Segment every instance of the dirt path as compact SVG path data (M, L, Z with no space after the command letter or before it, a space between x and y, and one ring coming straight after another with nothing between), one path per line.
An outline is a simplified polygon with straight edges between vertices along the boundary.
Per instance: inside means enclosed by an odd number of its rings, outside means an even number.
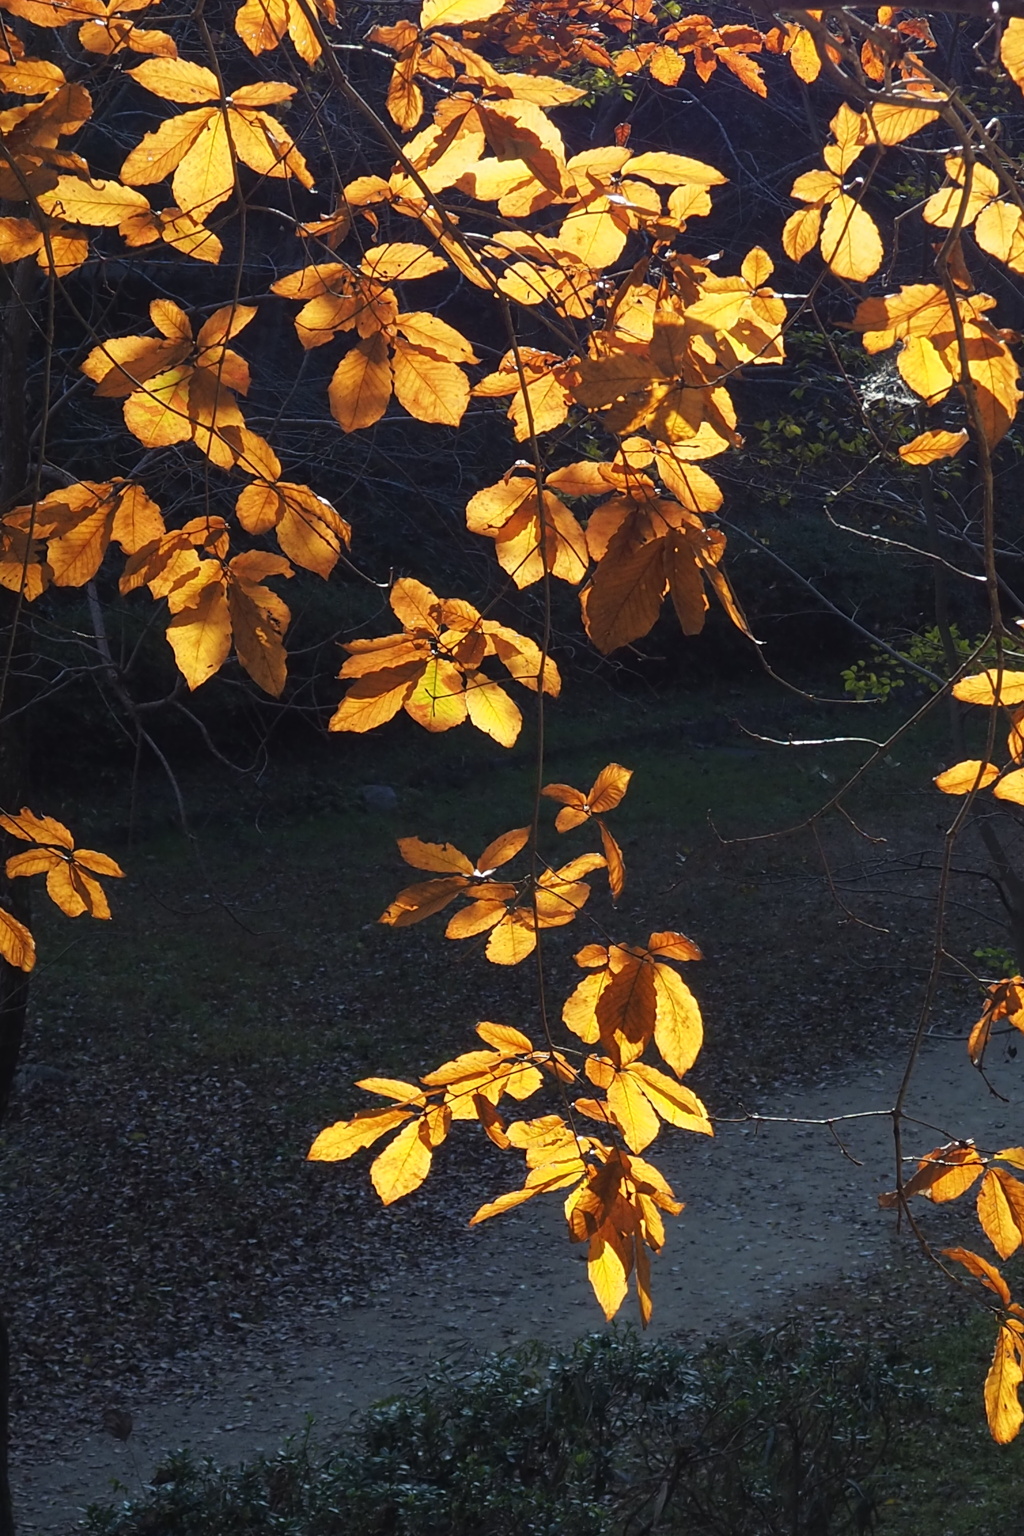
M185 1445L225 1463L277 1447L314 1417L321 1439L375 1399L416 1385L424 1371L440 1360L469 1365L478 1354L534 1338L557 1345L595 1328L599 1321L579 1251L566 1243L558 1204L538 1202L472 1231L453 1229L448 1250L414 1276L400 1274L366 1306L340 1301L337 1316L318 1323L319 1337L301 1352L261 1358L259 1333L253 1332L219 1379L188 1382L172 1401L125 1400L136 1426L128 1446L99 1431L64 1449L36 1444L16 1446L16 1494L23 1534L64 1531L89 1501L113 1498L112 1479L136 1490L169 1448ZM827 1128L792 1124L722 1125L714 1143L678 1134L654 1155L687 1205L654 1269L656 1336L704 1337L730 1322L757 1324L812 1302L816 1291L840 1280L870 1280L891 1262L896 1235L892 1215L877 1210L876 1195L893 1183L890 1121L883 1115L838 1125L845 1153ZM980 1145L995 1148L1024 1141L1020 1117L1024 1062L991 1062L994 1082L1011 1102L999 1102L968 1067L963 1042L939 1040L926 1045L909 1109L930 1127L909 1138L913 1151L924 1151L957 1134L974 1136ZM777 1090L749 1108L772 1114L811 1118L882 1110L892 1102L901 1067L892 1060L846 1069L813 1089Z

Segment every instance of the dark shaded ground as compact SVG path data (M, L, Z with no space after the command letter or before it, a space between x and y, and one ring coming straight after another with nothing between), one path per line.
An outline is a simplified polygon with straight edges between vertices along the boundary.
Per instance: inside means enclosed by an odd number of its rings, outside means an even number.
M395 835L447 836L473 854L501 828L528 819L529 761L508 767L478 745L394 736L373 776L357 755L344 771L285 766L232 800L205 775L185 784L200 839L201 863L164 826L155 789L132 852L119 844L116 800L80 836L122 858L131 875L115 896L115 922L81 929L48 920L28 1059L65 1075L20 1090L6 1134L0 1188L5 1236L4 1298L16 1349L15 1434L23 1446L90 1425L134 1383L151 1395L215 1367L250 1329L292 1347L345 1297L371 1297L385 1275L416 1268L485 1197L518 1182L517 1170L470 1128L445 1149L425 1190L387 1211L369 1188L363 1159L332 1167L303 1161L313 1134L365 1101L351 1080L372 1071L410 1076L469 1046L474 1022L491 1017L537 1032L532 967L492 968L472 946L444 942L439 920L392 932L373 921L409 873L388 849ZM830 793L845 764L824 752L786 755L736 733L719 711L685 700L672 711L628 705L619 732L597 711L554 740L549 777L587 785L610 757L638 769L617 821L631 877L618 913L596 894L585 920L548 938L553 1011L580 977L571 952L603 931L640 943L650 930L678 926L705 946L706 960L686 971L706 1013L708 1045L691 1079L715 1111L730 1110L775 1081L814 1081L824 1069L874 1054L892 1056L912 1029L929 955L937 848L950 808L927 784L941 763L929 748L879 771L865 818L873 843L839 820L783 841L724 846L706 819L733 835L788 824ZM994 904L978 879L959 884L953 925L961 952L993 941ZM973 1021L978 989L950 972L940 994L938 1025L960 1032ZM360 783L393 783L400 807L390 818L363 809ZM771 711L743 698L735 706L753 729L771 727ZM588 845L578 833L557 845L563 858Z

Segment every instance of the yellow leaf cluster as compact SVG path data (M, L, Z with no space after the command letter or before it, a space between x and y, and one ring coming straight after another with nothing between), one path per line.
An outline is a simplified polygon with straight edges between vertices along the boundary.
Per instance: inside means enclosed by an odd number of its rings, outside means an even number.
M0 583L22 591L32 601L50 582L58 586L82 587L96 576L111 539L129 556L166 532L162 514L140 485L118 478L108 482L82 481L52 492L36 502L14 508L2 521L6 555L0 561ZM16 570L18 549L25 550L25 541L46 543L46 556L22 562L23 572Z
M592 892L583 877L606 864L602 854L584 854L557 869L545 868L536 879L528 877L515 881L495 881L490 876L526 846L530 829L524 827L502 835L485 848L476 865L451 845L430 844L413 837L399 840L402 858L413 867L442 873L443 877L403 889L380 917L380 922L393 927L408 926L441 911L460 895L469 903L450 919L444 934L449 939L465 939L488 933L485 955L493 964L516 965L535 951L537 930L563 926L576 918Z
M302 8L293 0L245 0L235 15L235 31L252 53L257 56L278 46L285 36L289 36L298 54L307 65L313 66L321 55L321 45ZM334 0L313 0L313 9L332 27L336 20Z
M651 934L647 947L587 945L576 956L577 964L590 972L571 994L562 1012L567 1027L587 1044L600 1043L616 1067L626 1067L638 1060L652 1039L662 1057L678 1076L683 1076L695 1062L703 1041L703 1023L695 997L667 961L700 959L700 950L680 933L666 932Z
M264 584L267 577L293 575L291 565L283 556L251 550L228 559L229 543L227 525L219 517L201 517L141 546L127 561L119 586L124 594L147 585L154 598L166 598L172 617L166 633L179 670L192 691L220 670L234 647L238 662L262 689L276 697L283 691L287 672L283 638L290 621L289 609L279 596Z
M96 383L96 395L105 398L125 397L124 416L126 427L147 448L164 447L191 440L214 464L227 469L268 449L246 426L235 395L247 393L250 385L249 364L225 344L248 325L257 312L253 306L231 305L218 309L204 322L195 338L186 313L171 299L156 299L150 305L150 316L160 338L133 336L108 340L94 347L81 366L84 373Z
M0 814L0 827L10 835L32 845L28 850L13 855L6 860L7 879L45 873L47 894L67 916L76 917L87 914L100 919L110 919L109 903L97 876L122 877L124 872L112 858L95 850L76 848L73 836L66 826L50 816L38 816L25 807L16 815ZM28 930L4 913L4 922L0 924L0 952L13 963L26 970L31 968L31 949L26 955L30 962L9 955L8 948L21 953Z
M264 110L265 106L290 101L297 87L269 80L238 88L223 100L216 76L203 66L177 58L153 58L127 72L141 86L162 99L184 104L203 103L164 121L130 152L121 168L121 180L128 186L148 185L170 178L176 205L201 223L235 191L238 161L264 177L281 179L293 177L306 187L314 185L305 160L281 122Z
M557 696L561 685L558 671L550 657L544 658L534 641L493 620L484 619L472 605L457 599L442 600L420 582L403 577L392 586L390 605L404 627L401 633L346 644L350 655L338 675L355 680L329 723L331 731L370 731L403 710L430 732L443 732L467 720L503 745L512 745L519 733L522 715L508 694L481 669L486 659L493 657L523 686Z
M900 344L895 364L908 387L930 406L943 401L955 385L964 393L960 329L973 397L989 446L996 446L1014 419L1021 396L1017 366L1004 337L985 316L996 302L985 293L958 296L956 321L946 291L935 283L904 286L897 294L861 301L852 326L863 333L863 344L868 353L878 353Z
M305 301L294 323L303 348L316 348L329 342L340 332L356 330L360 339L338 364L328 392L333 415L345 431L353 431L373 425L383 416L393 391L400 404L420 421L457 426L470 400L470 385L460 365L479 361L465 338L445 321L427 311L400 313L393 282L427 277L447 268L447 262L418 243L400 242L370 248L356 270L341 262L308 267L275 282L272 290L283 297Z
M584 824L593 818L598 826L608 873L609 885L613 900L617 901L623 892L625 881L625 863L620 846L605 824L603 816L618 805L625 794L633 771L611 762L602 770L587 795L566 784L556 783L543 786L542 796L553 799L563 805L555 820L556 831L562 833Z

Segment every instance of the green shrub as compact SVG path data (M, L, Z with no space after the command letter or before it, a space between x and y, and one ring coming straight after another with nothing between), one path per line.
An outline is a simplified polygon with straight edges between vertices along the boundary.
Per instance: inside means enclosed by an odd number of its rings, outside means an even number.
M144 1496L117 1509L92 1508L84 1525L89 1536L337 1536L597 1536L653 1530L711 1536L839 1536L871 1529L873 1502L866 1482L884 1446L896 1385L893 1373L868 1350L820 1336L807 1343L784 1328L696 1355L674 1346L642 1344L629 1330L594 1335L549 1359L537 1344L490 1358L466 1381L436 1373L417 1393L380 1404L330 1453L315 1452L307 1440L228 1472L179 1453L169 1458Z

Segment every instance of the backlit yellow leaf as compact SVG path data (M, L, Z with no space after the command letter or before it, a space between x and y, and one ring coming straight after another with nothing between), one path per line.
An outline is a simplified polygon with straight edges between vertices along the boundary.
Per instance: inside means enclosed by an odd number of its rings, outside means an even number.
M484 20L497 14L503 7L505 0L426 0L420 12L419 26L422 31L444 27L463 26Z
M614 548L618 540L613 540L608 553L598 566L588 593L585 616L588 634L599 650L606 654L647 634L657 620L666 586L664 540L656 539L628 553Z
M941 354L928 335L910 334L897 358L897 367L906 384L928 404L934 404L944 398L955 380Z
M962 679L955 684L952 691L955 698L967 703L989 705L997 701L1001 704L1009 706L1024 703L1024 672L988 670Z
M355 431L373 424L383 416L392 393L392 372L386 343L382 335L378 333L358 342L338 364L329 387L329 398L332 414L345 431Z
M415 662L404 667L388 668L356 681L339 705L327 726L330 731L349 731L365 733L392 719L403 707L421 670L421 663Z
M26 972L31 971L35 963L35 950L34 941L29 929L5 909L0 908L0 954L8 964Z
M172 617L166 634L174 652L177 665L190 690L195 690L218 671L227 659L231 646L231 617L224 584L212 581L203 589L196 606L183 609Z
M628 235L628 226L624 218L613 216L614 205L605 193L599 192L576 204L561 225L557 236L558 244L574 254L582 264L598 271L616 262L625 246Z
M861 206L845 193L839 193L829 208L821 233L821 246L822 256L836 276L862 282L873 276L880 266L883 258L883 248L881 238L874 222Z
M519 910L511 913L492 930L486 949L486 956L491 963L510 966L518 964L532 954L536 946L536 935L532 921L532 914Z
M999 771L995 765L977 760L965 760L944 771L933 780L936 785L943 793L954 795L964 795L989 785L998 777Z
M1024 91L1024 20L1014 17L1006 21L1000 41L1000 59L1014 83Z
M964 429L957 432L939 429L922 432L910 442L899 448L899 455L905 462L916 465L926 465L942 459L954 456L969 439L969 433Z
M635 1152L640 1152L659 1135L660 1122L647 1097L629 1071L615 1073L607 1089L608 1105L628 1147Z
M1024 1375L1021 1363L1022 1343L1019 1324L1015 1321L1013 1325L1006 1323L1000 1325L992 1362L985 1381L984 1396L987 1419L993 1439L1000 1444L1006 1444L1015 1439L1024 1421L1024 1416L1019 1399L1019 1391Z
M307 1161L335 1161L344 1160L370 1145L389 1130L409 1119L410 1111L399 1108L362 1110L351 1121L341 1121L321 1131L314 1141L307 1155Z
M885 146L895 146L938 119L939 113L937 109L924 106L904 106L897 103L870 103L865 114L868 127L869 142L872 136Z
M421 1134L421 1121L417 1119L404 1127L372 1163L370 1171L371 1180L378 1195L385 1205L393 1203L418 1188L429 1173L432 1159L431 1148Z
M462 674L456 666L440 658L431 658L405 702L406 713L431 732L442 732L460 724L466 719L467 707Z
M1018 804L1024 804L1024 768L1013 771L1005 775L993 788L993 794L996 798Z
M1001 202L990 202L978 216L974 229L975 239L981 248L1004 263L1016 272L1024 272L1024 220L1019 209L1013 204Z
M208 68L180 59L158 58L149 60L126 72L152 93L168 100L184 103L216 101L221 94L216 77Z
M470 388L466 375L457 365L409 343L399 336L394 343L393 370L395 396L408 412L419 420L451 426L458 426L469 402Z
M911 1190L911 1184L919 1184L920 1192L936 1203L944 1203L957 1199L970 1188L984 1171L985 1165L974 1146L962 1146L953 1144L935 1150L922 1160L913 1180L908 1182L906 1189Z
M792 261L799 262L817 245L821 227L822 216L820 208L812 206L795 211L787 220L782 231L782 240L783 248Z
M990 1168L985 1175L978 1195L977 1208L979 1219L986 1235L1002 1259L1007 1259L1019 1248L1024 1237L1024 1184L999 1169Z
M629 1275L632 1267L632 1244L627 1245L626 1240L607 1224L591 1237L588 1255L588 1276L595 1295L608 1321L616 1315L627 1295Z
M68 222L98 226L116 226L133 213L150 210L148 200L142 195L114 180L90 180L66 175L59 178L56 187L39 198L40 206L51 216L65 218Z
M713 1130L703 1103L691 1090L641 1061L635 1061L628 1069L629 1075L638 1081L644 1093L661 1118L674 1126L707 1135L713 1135Z
M172 191L176 204L201 222L222 202L233 193L235 185L235 170L232 142L222 112L213 109L208 115L207 121L194 143L180 161L172 179Z
M121 180L128 185L146 185L161 181L170 175L196 143L216 109L202 108L165 119L157 129L147 134L125 159L120 172Z
M653 182L671 185L685 185L712 186L725 184L728 178L711 166L685 156L663 152L651 152L632 157L627 163L629 176L640 176Z
M656 1007L655 1042L662 1057L679 1076L683 1076L691 1067L699 1054L703 1041L703 1025L699 1007L693 994L677 974L667 965L655 965Z

